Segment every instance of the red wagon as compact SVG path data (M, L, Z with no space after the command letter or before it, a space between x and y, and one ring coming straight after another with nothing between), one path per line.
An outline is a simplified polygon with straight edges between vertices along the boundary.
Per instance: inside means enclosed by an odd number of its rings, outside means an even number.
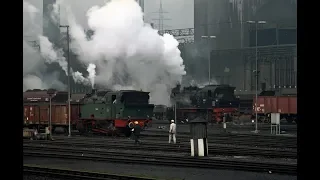
M292 122L293 121L297 122L297 97L295 96L258 96L257 106L255 106L256 102L256 100L254 97L253 101L253 111L254 113L258 112L259 119L262 120L268 119L266 120L270 121L270 113L280 113L280 117L281 119L285 118L288 122Z

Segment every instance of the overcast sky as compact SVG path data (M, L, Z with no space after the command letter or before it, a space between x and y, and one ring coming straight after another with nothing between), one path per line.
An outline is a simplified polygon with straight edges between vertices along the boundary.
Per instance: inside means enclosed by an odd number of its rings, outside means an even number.
M163 10L168 12L164 14L164 17L172 20L164 20L164 29L193 28L193 21L194 17L193 12L193 0L162 0ZM77 21L85 27L87 27L87 21L85 15L88 9L95 5L103 5L106 0L64 0L64 3L69 5L72 11L76 17ZM160 0L145 0L145 22L153 22L157 25L159 21L151 19L158 19L159 15L158 13L160 5ZM43 0L25 0L31 3L35 6L42 12L42 4ZM65 23L64 19L65 13L62 6L61 11L61 24Z

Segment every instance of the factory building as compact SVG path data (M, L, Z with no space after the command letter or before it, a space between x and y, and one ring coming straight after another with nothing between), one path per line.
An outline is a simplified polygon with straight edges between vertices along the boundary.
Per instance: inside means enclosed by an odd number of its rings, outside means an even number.
M279 1L271 0L194 0L194 31L195 47L201 49L205 49L209 47L211 51L211 76L220 83L224 83L234 85L239 90L245 90L249 91L255 89L255 63L256 31L257 37L259 74L258 79L259 89L264 87L269 88L296 88L296 66L297 62L296 53L296 47L297 7L296 0L283 0ZM264 24L255 25L252 21L265 21ZM203 39L202 36L216 36L216 38L208 39ZM208 58L206 56L201 58Z

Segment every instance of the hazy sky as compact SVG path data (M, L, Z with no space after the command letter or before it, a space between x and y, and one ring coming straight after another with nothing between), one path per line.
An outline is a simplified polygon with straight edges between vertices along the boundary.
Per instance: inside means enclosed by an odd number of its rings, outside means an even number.
M164 29L193 28L193 21L194 17L193 12L193 0L162 0L163 10L168 12L164 14L164 17L172 20L164 20ZM103 5L106 0L64 0L63 2L69 5L78 22L79 23L86 27L87 26L86 13L88 9L95 5ZM153 22L157 25L159 21L151 19L158 19L159 15L158 13L160 5L160 0L145 0L145 22ZM25 0L31 3L35 6L42 12L42 0ZM64 19L65 13L62 6L61 11L61 24L66 23Z

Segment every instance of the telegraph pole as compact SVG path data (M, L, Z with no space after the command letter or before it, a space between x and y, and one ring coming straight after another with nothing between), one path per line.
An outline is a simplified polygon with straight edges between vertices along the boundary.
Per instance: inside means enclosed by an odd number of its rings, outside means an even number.
M69 41L70 41L69 34L69 25L60 25L60 28L66 28L67 30L67 62L68 64L67 69L68 73L67 71L68 87L68 112L69 128L69 133L68 135L70 138L71 134L71 103L70 105L71 98L71 94L70 89L71 91L70 84L70 58L69 54L70 56L70 52Z
M257 111L258 103L258 72L259 74L258 67L258 24L264 24L267 22L265 21L247 21L247 23L251 24L255 24L255 56L255 71L254 69L256 79L255 86L255 106L254 104L255 110L255 116L256 114L255 121L255 133L258 133L258 109Z

